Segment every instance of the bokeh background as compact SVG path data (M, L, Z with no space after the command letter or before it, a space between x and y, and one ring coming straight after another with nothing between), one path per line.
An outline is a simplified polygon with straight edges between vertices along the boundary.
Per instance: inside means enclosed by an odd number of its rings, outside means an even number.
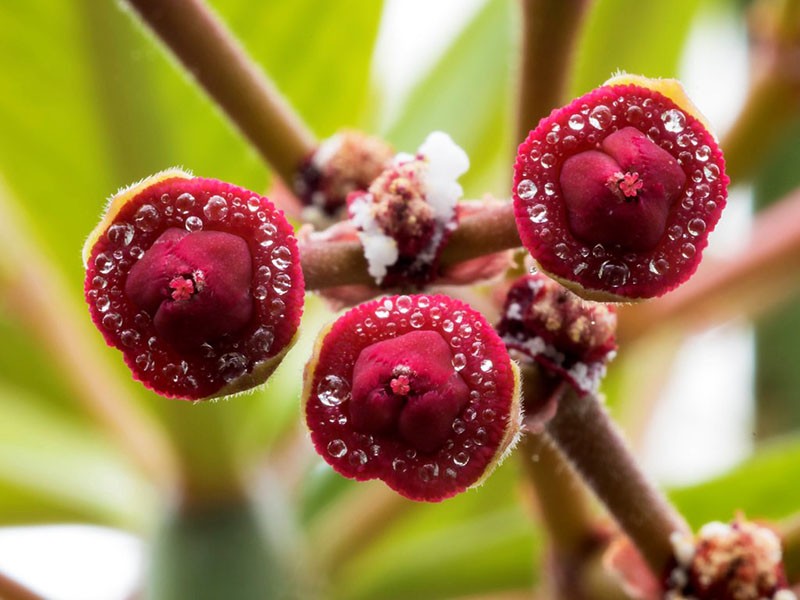
M225 544L231 561L217 561L209 574L222 594L235 582L242 598L260 585L237 570L250 559L281 563L270 551L277 544L295 563L279 567L326 590L322 597L339 599L525 597L539 579L543 541L520 471L521 456L514 456L481 489L436 506L416 505L394 497L378 483L354 484L339 477L313 455L299 416L299 384L312 339L331 314L319 300L309 296L302 338L265 389L229 401L194 405L161 399L132 381L117 352L104 346L83 305L80 248L114 190L174 164L265 193L271 188L270 171L219 111L123 6L112 0L4 0L0 5L0 569L51 599L126 599L159 582L161 569L181 571L180 556L208 555ZM467 197L507 197L515 145L512 130L518 39L518 6L514 0L388 0L292 1L212 0L216 10L319 137L326 137L347 125L383 135L400 150L412 151L431 130L445 130L467 150L473 166L462 180ZM623 348L604 389L610 406L649 472L660 480L692 523L731 518L739 508L754 517L785 520L800 509L800 436L800 310L792 293L784 293L766 315L709 321L707 329L656 331ZM598 85L619 69L652 76L681 78L722 139L739 117L754 80L751 2L728 0L640 1L598 0L592 4L578 48L570 88L575 96ZM746 246L754 214L800 184L800 128L795 105L735 181L729 206L712 238L707 260L725 260ZM183 523L172 512L176 473L212 499L243 487L271 542L263 546L246 510L214 530ZM757 3L792 16L793 0ZM191 597L171 590L160 597ZM788 21L786 36L800 27Z

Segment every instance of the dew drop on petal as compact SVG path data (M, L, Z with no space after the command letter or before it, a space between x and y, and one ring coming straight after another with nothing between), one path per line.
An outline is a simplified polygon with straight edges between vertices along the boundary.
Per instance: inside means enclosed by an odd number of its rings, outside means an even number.
M463 451L456 454L453 458L454 464L460 467L463 467L467 465L470 459L469 455Z
M396 305L397 309L401 314L405 314L409 312L413 305L412 300L409 296L405 295L400 295L396 300Z
M340 458L344 456L347 452L347 447L344 441L338 439L334 439L327 444L327 450L330 455L335 458Z
M213 195L208 200L203 208L203 212L207 219L214 221L220 221L226 218L229 210L227 200L221 196L217 195Z
M602 130L606 129L611 124L613 117L609 108L604 105L599 105L592 109L589 116L589 122L595 129Z
M568 127L574 131L579 131L583 129L585 125L585 121L583 116L579 114L573 114L568 121Z
M278 270L284 270L290 266L292 257L289 248L285 246L278 246L273 250L271 262Z
M203 222L199 217L195 216L189 216L185 222L185 226L186 230L190 232L194 232L199 231L203 229Z
M258 197L252 196L247 201L247 207L250 212L257 212L261 207L261 202Z
M186 213L194 207L195 202L195 198L192 194L188 193L183 193L177 197L175 204L177 210L182 213Z
M108 239L112 244L126 246L130 244L134 236L134 227L128 223L115 223L109 227L107 234Z
M426 483L438 477L439 473L439 466L435 463L426 463L419 468L418 473L421 480Z
M349 398L350 393L348 383L343 379L336 375L328 375L322 379L317 388L317 397L323 405L331 407L337 406Z
M684 114L678 109L671 109L664 112L661 116L665 129L670 132L675 133L683 131L686 125L686 119Z
M695 151L695 156L698 161L705 162L710 158L712 153L711 148L707 145L702 145Z
M218 359L217 367L220 374L226 382L230 382L240 377L246 372L247 366L247 360L242 354L235 352L231 352L223 355Z
M543 168L548 168L552 167L555 163L555 155L548 153L543 155L541 160L541 164Z
M681 246L680 252L682 257L686 259L690 259L695 256L696 251L696 247L692 243L688 242Z
M666 259L662 258L655 258L650 261L649 266L650 272L654 274L659 276L664 274L668 271L669 267L669 263Z
M533 223L544 223L548 221L547 207L543 204L539 203L529 207L528 212L530 219Z
M687 231L693 236L698 236L702 234L706 229L706 224L704 220L700 218L695 218L690 220L687 226Z
M598 275L601 280L611 287L617 287L625 285L629 276L629 267L623 263L610 260L606 260L601 266Z
M524 200L530 200L536 195L537 191L537 187L533 181L529 179L523 179L517 186L517 193L520 198Z
M95 265L98 271L103 274L108 274L113 270L115 265L112 257L104 253L99 253L95 259Z
M160 216L157 209L153 206L149 204L145 204L138 210L134 218L134 222L139 229L145 232L150 232L154 230L158 227L160 220Z
M271 349L275 336L273 330L267 327L259 327L253 334L251 338L251 345L257 352L268 353Z

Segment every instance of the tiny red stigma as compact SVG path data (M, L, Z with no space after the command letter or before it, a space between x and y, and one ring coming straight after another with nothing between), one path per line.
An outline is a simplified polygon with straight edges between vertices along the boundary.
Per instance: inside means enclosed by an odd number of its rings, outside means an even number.
M608 177L607 186L613 191L621 191L626 198L632 198L637 196L638 191L642 189L644 183L640 178L638 173L634 172L624 172L619 171Z
M399 375L391 380L390 385L393 393L400 396L405 396L409 394L411 390L409 377L406 375Z

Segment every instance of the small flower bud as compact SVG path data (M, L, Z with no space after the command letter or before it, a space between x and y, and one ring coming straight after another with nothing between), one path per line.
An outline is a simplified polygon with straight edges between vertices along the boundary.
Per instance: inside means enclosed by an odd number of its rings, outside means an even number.
M606 370L606 364L616 355L616 313L613 307L584 300L541 273L524 276L515 281L508 293L498 331L507 347L530 361L535 361L551 374L565 379L582 395L595 392Z
M120 349L135 378L163 396L196 400L239 392L265 382L293 342L302 311L304 286L298 251L291 226L269 200L238 187L215 180L196 178L176 170L160 173L118 193L83 249L86 269L85 294L92 318L109 345Z
M479 484L492 471L515 441L520 425L518 373L499 337L481 315L465 304L445 296L393 296L362 304L347 312L319 336L314 355L306 368L303 395L306 419L316 451L341 475L359 480L381 479L390 487L411 500L439 501Z
M662 295L687 280L697 268L710 231L715 227L726 201L728 180L719 146L676 81L620 76L544 118L520 146L515 167L514 190L515 216L522 241L543 270L584 298L603 301L633 301Z
M462 194L462 188L455 180L469 168L468 156L445 133L433 132L423 143L416 156L399 154L392 165L373 181L367 192L357 192L348 197L349 213L365 251L369 272L379 285L387 287L404 284L421 287L435 277L441 252L447 239L457 224L458 214L456 204Z

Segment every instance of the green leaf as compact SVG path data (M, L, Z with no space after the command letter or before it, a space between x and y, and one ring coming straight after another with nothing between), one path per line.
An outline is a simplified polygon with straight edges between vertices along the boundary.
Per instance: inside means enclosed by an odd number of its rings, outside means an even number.
M129 529L141 529L150 524L155 498L153 489L139 477L110 441L85 425L54 414L42 407L43 401L31 399L26 392L0 384L0 412L4 415L0 422L0 521L3 525L71 520L118 526Z
M794 483L794 475L800 462L800 438L792 437L764 446L752 457L722 477L696 486L673 491L670 495L680 511L694 528L710 521L730 521L740 509L748 518L777 520L796 513L800 507L800 488Z
M606 0L594 3L585 25L585 33L579 43L571 88L573 95L578 96L600 85L618 70L650 77L676 77L678 65L690 26L700 4L700 0L687 0L679 2L642 2L638 0Z
M479 197L488 192L506 198L509 194L512 149L510 112L511 62L513 38L512 3L505 0L489 0L432 69L414 89L396 121L389 128L385 135L399 150L413 153L431 131L446 131L470 156L470 170L462 179L467 197Z

